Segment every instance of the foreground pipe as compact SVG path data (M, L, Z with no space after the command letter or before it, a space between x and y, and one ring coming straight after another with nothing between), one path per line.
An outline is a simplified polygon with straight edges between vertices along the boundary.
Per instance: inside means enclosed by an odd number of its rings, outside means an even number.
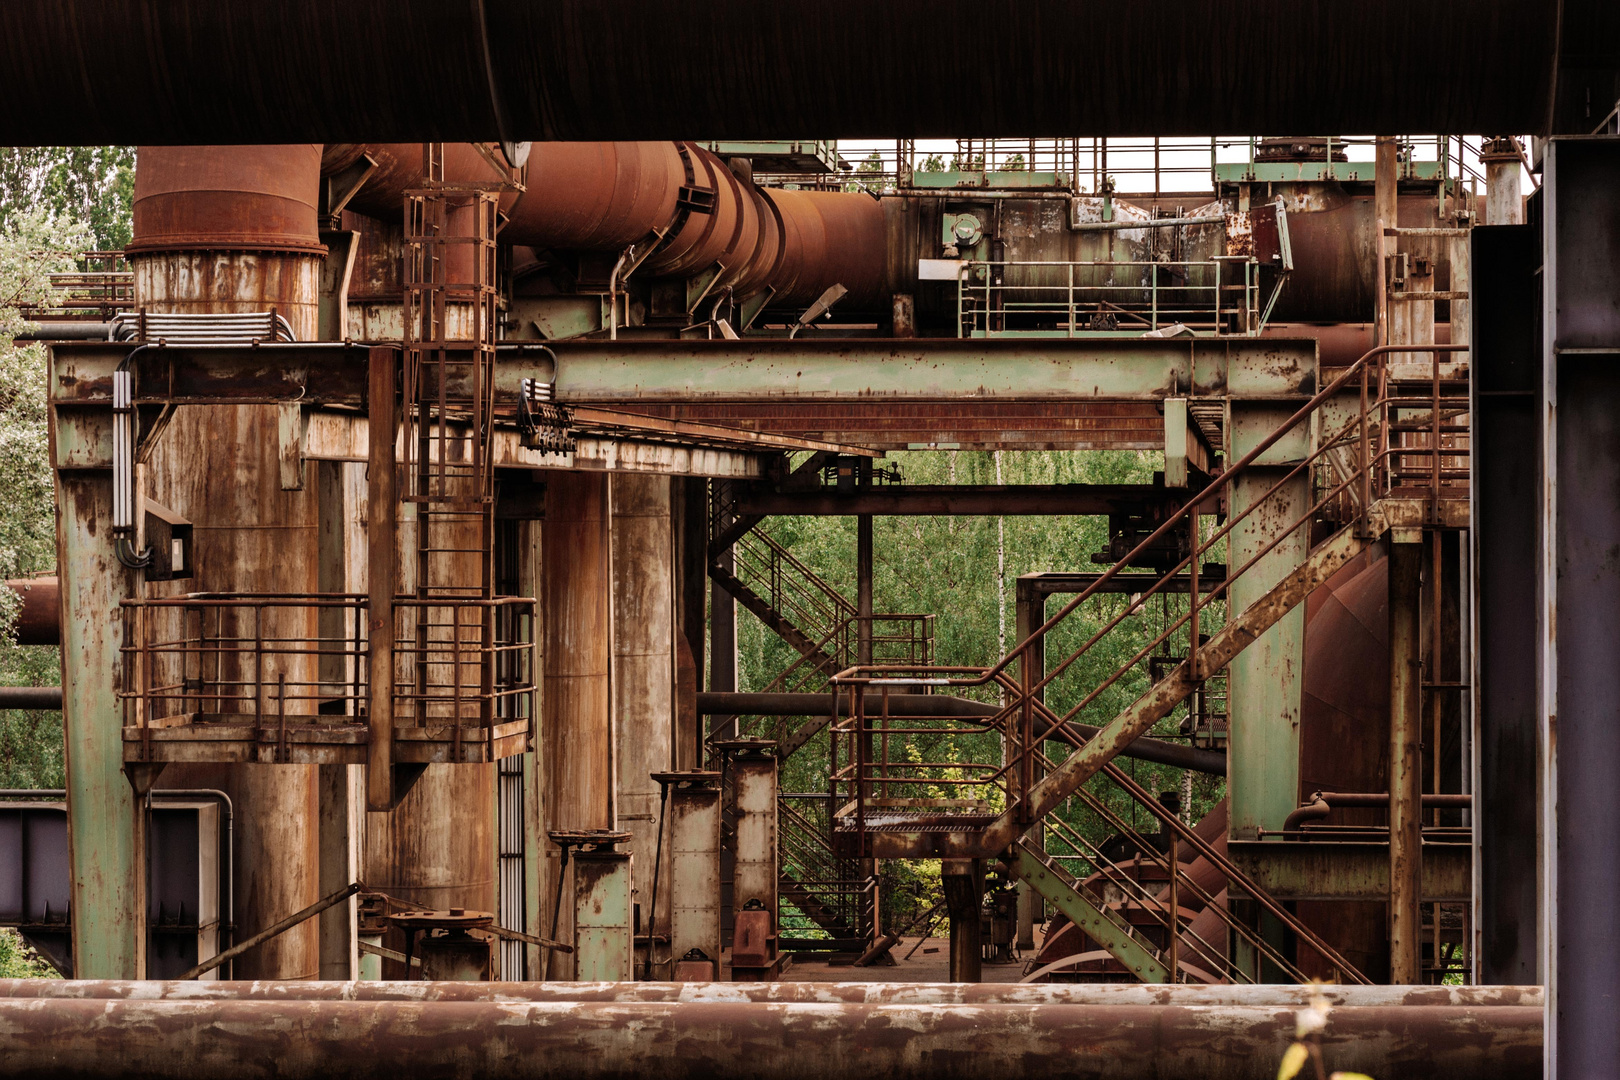
M62 707L62 691L61 687L37 686L27 687L0 687L0 709L10 709L59 711Z
M210 1002L11 999L0 1001L7 1075L15 1080L224 1076L280 1080L500 1076L518 1080L591 1077L820 1078L859 1076L925 1080L1172 1076L1185 1080L1270 1080L1295 1031L1295 1010L1287 1007L1164 1007L991 1004L966 1006L767 1003ZM1532 1008L1335 1008L1321 1035L1324 1059L1331 1069L1364 1072L1385 1080L1507 1080L1540 1075L1541 1010Z
M830 698L827 694L702 692L696 695L699 715L815 716L828 714ZM1225 753L1182 746L1143 736L1121 751L1124 756L1224 776L1226 772ZM890 716L953 716L979 718L994 716L999 710L994 706L948 695L891 694L887 701ZM865 710L869 716L880 715L884 706L881 694L867 693ZM1078 735L1088 739L1097 733L1097 727L1072 722L1068 725ZM1036 717L1037 735L1044 735L1050 726L1042 717ZM848 715L848 697L839 696L840 715Z
M1545 998L1540 986L1433 986L1239 984L1235 985L1155 984L1057 984L817 982L782 981L758 983L609 982L275 981L149 981L0 979L0 997L209 1001L242 1000L573 1002L771 1002L945 1005L968 1004L1186 1006L1304 1006L1317 994L1334 1007L1542 1007Z

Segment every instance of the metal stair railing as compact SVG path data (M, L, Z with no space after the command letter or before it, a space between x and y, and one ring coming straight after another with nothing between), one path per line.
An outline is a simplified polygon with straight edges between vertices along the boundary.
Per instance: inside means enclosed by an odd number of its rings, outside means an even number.
M1387 435L1377 431L1384 401L1371 398L1375 375L1382 386L1381 358L1391 352L1463 352L1464 346L1380 346L1362 356L1113 566L992 667L863 664L841 671L833 682L851 693L851 727L864 728L861 706L867 686L997 687L1006 703L990 724L1000 729L1012 749L1001 767L981 781L1005 789L1006 809L982 834L984 854L999 851L1073 792L1130 741L1143 734L1343 564L1384 527L1371 495L1387 470L1392 451L1374 448L1374 437L1387 444ZM1034 721L1044 691L1153 596L1164 594L1178 575L1189 580L1187 610L1053 721L1060 731L1173 635L1186 634L1187 659L1037 784ZM1193 539L1185 556L1040 678L1021 662L1015 678L1012 665L1099 592L1123 568L1165 539L1182 522ZM1231 585L1355 485L1361 486L1360 517L1316 549L1264 596L1204 641L1198 623L1209 607L1230 595ZM1317 417L1324 404L1354 385L1359 380L1360 408L1256 498L1205 537L1199 523L1204 508L1292 430ZM1288 523L1278 527L1255 514L1303 475L1307 478L1329 449L1350 446L1358 456L1351 475L1332 486L1301 515L1270 513ZM1266 531L1249 558L1212 589L1200 590L1196 575L1203 558L1247 520ZM859 802L877 778L871 762L855 762L838 776L851 798Z
M855 823L856 850L868 851L867 809L895 805L890 795L953 785L957 794L981 790L981 798L951 801L964 805L1001 804L993 821L964 813L949 852L962 857L996 857L1039 821L1047 820L1100 771L1119 782L1124 776L1111 765L1114 755L1170 713L1388 526L1384 500L1423 496L1437 516L1440 500L1460 494L1448 481L1441 458L1466 455L1465 436L1441 428L1442 416L1456 411L1435 375L1428 398L1407 391L1392 404L1381 358L1390 353L1438 354L1465 351L1463 346L1381 346L1362 356L1115 565L991 668L866 664L841 671L833 684L850 692L850 716L836 724L832 790L847 800L840 812ZM865 691L917 685L997 689L1004 707L984 723L957 729L963 734L999 733L1008 749L998 767L961 760L918 763L870 753L874 732L864 712ZM1012 664L1101 590L1108 580L1179 526L1190 534L1187 555L1043 676ZM1043 692L1097 644L1184 573L1188 584L1186 611L1094 686L1061 715L1045 706ZM1225 604L1232 583L1358 487L1353 519L1250 605L1205 640L1198 623L1214 603ZM1185 635L1187 658L1089 740L1074 737L1068 724L1174 635ZM1202 509L1288 434L1309 421L1314 442L1264 492L1205 536L1199 521ZM1196 576L1203 557L1252 517L1247 532L1262 531L1245 550L1247 558L1211 590L1200 590ZM1351 467L1312 494L1304 515L1285 511L1255 515L1302 478L1320 477L1327 453L1336 449L1351 454ZM1359 382L1359 408L1339 409L1348 419L1324 437L1325 404L1339 395L1349 397ZM1348 977L1362 978L1349 964L1294 919L1283 921ZM1414 410L1426 424L1427 447L1397 436ZM1044 740L1056 737L1078 748L1055 765L1040 752ZM1399 455L1428 453L1427 490L1408 482L1418 473ZM846 762L836 759L838 741L849 748ZM1035 717L1047 721L1037 739ZM887 826L905 832L904 821Z

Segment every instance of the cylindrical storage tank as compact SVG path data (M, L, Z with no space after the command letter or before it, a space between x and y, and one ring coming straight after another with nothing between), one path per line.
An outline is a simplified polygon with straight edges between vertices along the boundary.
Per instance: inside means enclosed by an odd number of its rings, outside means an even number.
M532 146L527 164L526 188L513 207L502 238L521 245L568 250L621 249L673 223L678 196L685 179L683 163L675 142L642 142L593 142L537 143Z
M141 147L138 151L134 199L134 239L128 249L137 305L155 313L261 312L274 308L303 340L316 337L319 274L322 257L316 218L321 148L315 145ZM276 406L262 405L182 405L153 449L147 470L150 496L195 523L193 578L154 588L160 592L314 593L318 588L315 484L299 492L280 490ZM174 764L160 777L162 787L217 788L227 791L235 806L234 898L238 942L318 899L317 798L315 765ZM313 978L318 972L317 920L307 921L240 957L234 965L237 978ZM264 636L310 638L317 633L315 609L285 608L264 615ZM314 656L271 656L265 660L264 679L313 682ZM226 636L252 634L246 614L220 627ZM288 702L288 712L314 711L310 702Z
M690 276L708 269L738 244L742 213L742 187L720 159L695 143L679 143L685 184L694 190L712 192L713 206L708 212L683 208L676 216L671 233L657 252L646 261L644 273L659 276Z
M877 200L865 194L769 189L764 193L773 205L782 228L782 251L768 283L777 290L772 305L788 307L808 305L832 284L842 284L849 291L839 306L847 310L876 310L887 306L885 217Z

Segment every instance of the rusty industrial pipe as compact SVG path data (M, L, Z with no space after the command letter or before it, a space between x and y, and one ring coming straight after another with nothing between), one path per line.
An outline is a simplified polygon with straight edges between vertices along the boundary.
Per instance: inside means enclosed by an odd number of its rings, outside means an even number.
M924 1080L1171 1076L1184 1080L1270 1080L1295 1033L1295 1009L1285 1006L900 1005L779 1003L243 1001L0 999L0 1031L6 1031L6 1072L12 1080L74 1080L216 1076L286 1080L395 1080L400 1076L544 1078L620 1077L789 1078L808 1080L855 1075ZM1335 1070L1366 1072L1385 1080L1516 1080L1540 1075L1542 1010L1528 1007L1460 1007L1334 1008L1321 1035L1323 1058Z
M19 645L58 645L60 641L60 595L58 578L54 575L8 580L4 583L19 597L21 604L15 624L16 640Z
M614 982L279 981L149 981L0 979L0 998L209 1001L248 1000L561 1002L749 1002L947 1005L965 1004L1303 1007L1319 994L1333 1007L1541 1007L1545 993L1540 986L1342 985L1237 984L1230 985L1116 983L1044 984L998 983L762 982L758 983Z

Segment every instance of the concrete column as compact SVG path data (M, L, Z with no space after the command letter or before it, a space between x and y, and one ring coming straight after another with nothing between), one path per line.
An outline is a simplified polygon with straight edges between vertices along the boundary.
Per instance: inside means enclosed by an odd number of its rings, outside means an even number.
M674 547L671 523L671 483L668 477L619 474L610 479L612 563L614 738L617 754L616 776L618 827L632 834L629 850L635 857L637 873L632 884L632 903L639 907L639 934L647 934L652 926L668 928L671 895L668 859L661 862L656 890L660 912L652 911L660 810L660 786L651 776L674 768L676 603L674 587ZM668 976L668 949L649 940L647 952L637 954L660 979Z
M120 649L124 646L124 620L108 617L121 598L137 594L136 575L119 564L105 526L112 518L112 473L73 471L56 473L57 540L61 606L61 642L65 765L69 821L69 855L75 976L82 979L142 979L146 977L145 807L122 769L124 706L117 698L121 677ZM78 422L53 414L51 435L54 452L61 425Z
M1486 194L1483 225L1519 225L1524 223L1524 208L1521 190L1522 165L1515 140L1511 135L1485 138L1480 157L1486 173Z
M1391 977L1394 984L1421 983L1421 907L1422 688L1420 597L1424 546L1420 530L1397 530L1391 534L1389 584L1389 635L1391 688L1390 801L1389 833Z
M547 515L542 528L543 701L538 752L545 782L545 831L601 831L615 826L611 669L612 655L610 518L607 474L555 472L548 475ZM559 850L548 842L544 880L548 921L560 910L559 939L568 941L573 933L571 903L557 904ZM550 978L572 978L573 962L567 955L553 953L548 960ZM563 883L564 892L571 895L571 885Z
M941 862L941 880L950 928L949 981L974 983L982 981L981 909L984 887L984 869L982 860L961 860L949 859Z

